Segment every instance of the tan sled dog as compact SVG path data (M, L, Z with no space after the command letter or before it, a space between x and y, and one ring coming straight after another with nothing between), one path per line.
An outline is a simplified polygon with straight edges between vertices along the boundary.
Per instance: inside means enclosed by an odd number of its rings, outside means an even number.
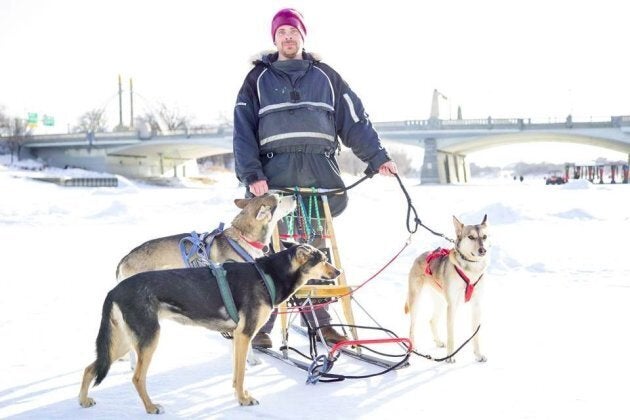
M235 243L250 256L252 260L263 256L265 248L270 244L272 234L279 220L294 210L296 206L296 198L292 195L267 194L262 196L248 199L234 199L235 203L241 210L232 221L230 226L212 240L209 253L209 259L215 263L220 264L228 260L237 261L245 261L243 255L237 251L233 245ZM186 267L180 248L180 241L191 234L183 233L176 235L149 240L134 249L121 259L117 267L116 275L118 282L140 272ZM256 365L261 362L251 350L247 361L252 365ZM132 370L135 366L135 356L132 351L129 358Z
M291 195L283 196L276 194L269 194L249 199L234 199L235 205L241 209L240 213L232 220L231 226L225 229L222 234L214 238L209 253L210 260L218 264L222 263L227 260L244 261L243 257L230 245L230 241L234 241L254 259L264 256L263 250L270 242L272 234L279 220L294 210L296 205L295 197ZM119 281L141 272L186 267L179 246L181 240L191 234L184 233L176 235L149 240L134 249L121 259L117 267L116 276Z
M438 323L446 303L447 325L447 356L454 352L454 321L456 312L460 304L467 302L471 308L472 327L474 332L480 323L481 313L481 297L486 281L484 274L488 265L488 227L486 214L479 225L464 225L453 215L453 221L456 233L455 248L448 250L439 248L434 251L421 254L414 262L409 274L409 285L407 301L405 305L405 313L410 313L410 338L415 348L415 323L418 313L419 300L423 286L430 286L435 292L434 311L430 323L434 340L437 346L444 347L444 343L440 340L438 332ZM486 358L480 351L480 340L478 332L473 339L474 353L478 362L485 362ZM455 361L452 357L446 360L451 363Z
M207 267L177 269L142 272L122 281L107 294L103 304L102 317L96 343L96 360L85 368L78 401L82 407L92 407L96 402L87 395L92 380L97 385L105 378L113 362L125 354L133 347L139 356L132 380L148 414L164 413L164 409L152 401L147 392L146 379L148 369L160 337L160 319L167 318L188 325L195 325L222 332L229 331L233 334L233 385L239 405L255 405L259 402L244 389L245 361L251 339L268 319L274 307L287 300L300 287L310 279L335 279L341 272L328 262L324 253L309 245L288 244L286 250L257 259L254 263L231 262L223 264L223 270L212 271Z

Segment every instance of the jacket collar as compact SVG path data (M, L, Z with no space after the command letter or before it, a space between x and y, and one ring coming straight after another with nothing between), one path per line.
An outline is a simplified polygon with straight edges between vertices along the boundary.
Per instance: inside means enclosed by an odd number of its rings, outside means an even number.
M274 50L267 50L260 53L252 60L252 64L256 65L261 64L269 66L278 59L278 52ZM311 61L316 62L321 61L319 55L315 53L309 53L304 50L302 52L302 59Z

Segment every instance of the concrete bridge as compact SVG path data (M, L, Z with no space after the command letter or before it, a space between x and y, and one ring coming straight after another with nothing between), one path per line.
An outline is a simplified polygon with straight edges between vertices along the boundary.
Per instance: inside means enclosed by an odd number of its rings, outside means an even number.
M466 182L470 179L469 168L465 158L467 154L495 147L521 143L548 142L576 143L602 147L627 154L630 164L630 116L614 116L607 120L595 121L573 121L570 116L563 122L533 122L528 119L476 119L442 120L435 119L377 123L373 124L383 139L422 146L424 150L424 159L421 174L421 183L455 183Z
M126 131L106 133L85 133L31 136L21 143L21 157L37 157L52 166L61 167L71 166L97 171L117 174L135 178L169 176L182 177L198 175L198 170L196 160L202 157L232 152L232 130L219 128L212 130L186 131L177 131L162 135L152 135L136 131Z
M441 120L437 118L373 123L385 143L398 142L424 148L424 160L421 175L421 183L464 183L470 179L469 167L466 161L466 154L499 146L521 143L540 142L559 142L578 143L602 147L628 154L630 161L630 116L614 116L602 121L574 121L570 118L563 122L545 123L535 122L525 119L473 119ZM31 136L21 143L21 156L38 157L53 166L64 167L68 165L133 177L176 176L191 176L197 174L196 159L207 156L232 152L232 131L230 126L209 130L193 130L154 135L144 132L87 133Z

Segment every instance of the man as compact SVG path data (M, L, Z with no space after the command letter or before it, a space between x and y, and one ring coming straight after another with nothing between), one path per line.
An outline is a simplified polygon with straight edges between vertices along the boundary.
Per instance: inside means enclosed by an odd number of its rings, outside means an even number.
M335 70L304 51L303 45L307 32L302 15L294 9L282 9L272 18L271 33L277 52L268 54L263 54L246 77L238 95L234 115L234 134L233 143L236 176L246 186L250 195L259 196L268 192L269 188L315 187L324 188L339 188L344 186L334 154L339 146L338 139L368 166L367 172L391 176L397 173L397 167L387 154L371 124L360 100ZM323 308L315 314L320 325L324 325L321 331L326 341L334 343L344 339L330 324L330 316ZM256 346L271 347L270 333L274 320L273 316L254 338L252 344ZM348 200L346 193L329 197L332 215L336 216L345 209Z

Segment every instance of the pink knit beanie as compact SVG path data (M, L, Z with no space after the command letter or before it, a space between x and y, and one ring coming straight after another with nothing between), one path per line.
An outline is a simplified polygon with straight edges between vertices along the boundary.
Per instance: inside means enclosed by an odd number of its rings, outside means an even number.
M307 31L303 21L303 17L296 9L286 8L282 9L276 13L272 20L271 29L272 40L275 41L275 34L278 28L283 25L289 25L294 27L299 30L303 41L307 33Z

